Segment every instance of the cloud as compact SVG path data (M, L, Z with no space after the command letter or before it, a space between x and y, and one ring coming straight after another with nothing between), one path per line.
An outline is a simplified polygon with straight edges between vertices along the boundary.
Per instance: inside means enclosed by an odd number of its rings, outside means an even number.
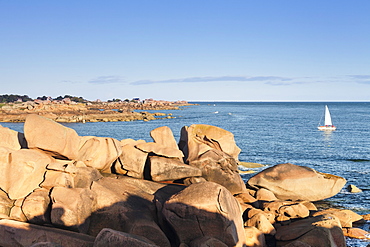
M101 76L97 77L88 81L88 83L95 84L103 84L120 83L125 82L123 78L119 76Z
M163 80L141 80L132 82L129 84L138 85L150 84L167 83L181 83L212 82L235 81L243 82L260 81L288 81L292 80L291 78L287 78L275 76L257 76L253 77L243 76L219 76L217 77L194 77L182 78Z
M357 83L366 84L370 84L370 75L348 75L348 77L352 80Z

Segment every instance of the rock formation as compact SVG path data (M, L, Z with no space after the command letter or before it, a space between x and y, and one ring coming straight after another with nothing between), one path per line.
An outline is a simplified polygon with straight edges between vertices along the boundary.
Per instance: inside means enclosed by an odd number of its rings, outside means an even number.
M349 210L329 209L319 211L311 201L320 200L336 194L344 185L345 179L317 172L309 168L283 164L268 168L250 179L247 188L238 172L238 155L240 150L236 145L231 133L218 127L206 125L193 125L182 129L180 141L178 146L169 127L161 127L150 132L154 142L128 139L119 141L108 137L94 137L78 136L75 131L37 115L28 115L24 127L24 134L0 127L0 209L0 246L159 246L163 247L182 246L274 246L345 246L344 235L366 239L366 232L353 227L352 223L362 221L361 216Z

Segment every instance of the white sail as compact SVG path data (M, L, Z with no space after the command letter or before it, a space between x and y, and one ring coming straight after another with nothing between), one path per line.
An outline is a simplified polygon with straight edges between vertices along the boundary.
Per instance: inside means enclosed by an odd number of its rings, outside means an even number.
M331 116L328 108L326 104L325 109L325 126L331 126L332 124Z

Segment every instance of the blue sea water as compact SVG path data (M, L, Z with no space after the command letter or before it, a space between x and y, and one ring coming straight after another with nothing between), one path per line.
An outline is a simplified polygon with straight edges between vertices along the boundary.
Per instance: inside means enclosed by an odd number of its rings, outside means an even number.
M239 157L240 161L261 163L270 166L288 162L298 165L310 167L318 171L341 176L347 179L347 184L352 184L362 189L361 193L349 193L344 189L337 195L322 202L325 207L336 207L350 209L360 214L370 214L370 186L368 179L370 172L370 102L329 102L323 103L315 102L194 102L198 105L183 107L179 110L163 110L159 112L172 113L175 118L150 121L89 123L69 123L63 125L75 129L80 136L86 135L112 137L119 140L128 138L152 141L149 134L151 130L161 126L167 126L171 128L176 139L179 140L181 127L193 124L206 124L218 126L233 133L237 144L242 150ZM325 105L329 106L333 122L338 130L332 132L318 131L317 127L323 115ZM1 125L18 131L23 132L23 123L1 123ZM362 240L347 240L348 246L367 246L370 242ZM369 224L358 226L369 231ZM246 180L252 175L241 175ZM264 169L259 167L256 171Z

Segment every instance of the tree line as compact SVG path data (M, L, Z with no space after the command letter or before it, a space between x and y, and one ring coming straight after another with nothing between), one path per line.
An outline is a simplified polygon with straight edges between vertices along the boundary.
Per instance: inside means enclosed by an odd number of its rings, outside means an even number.
M3 94L5 95L0 95L0 103L9 103L21 101L24 102L28 101L32 101L35 100L31 98L27 95ZM59 96L55 98L53 98L46 96L37 97L36 99L43 100L51 100L49 99L56 100L62 100L66 98L69 98L71 101L84 103L89 101L87 100L82 97L73 96L69 95L64 95L66 96Z

